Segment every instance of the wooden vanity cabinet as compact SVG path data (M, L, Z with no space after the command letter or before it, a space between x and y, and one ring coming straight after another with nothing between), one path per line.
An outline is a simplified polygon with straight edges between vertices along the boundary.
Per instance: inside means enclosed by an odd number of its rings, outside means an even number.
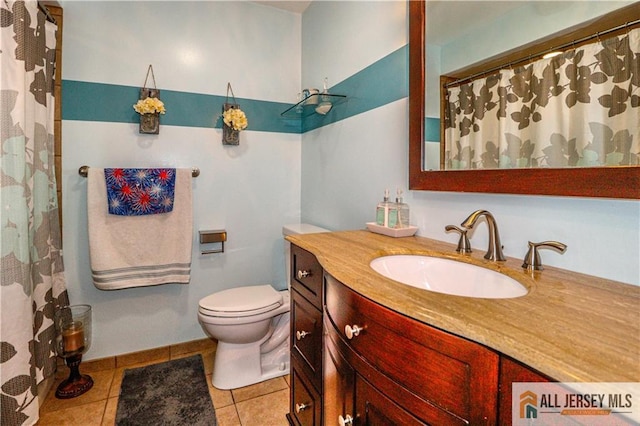
M292 244L291 249L291 300L291 322L290 337L291 359L290 412L287 417L291 424L308 426L322 424L322 342L323 270L314 255Z
M382 424L492 425L497 423L499 354L478 344L449 334L394 312L356 293L325 273L325 314L324 413L326 424L335 424L341 415L344 420L347 415L354 419L354 424L379 424L374 418L387 418Z
M403 394L403 389L366 365L362 365L362 360L343 342L333 326L325 317L325 326L328 332L325 336L324 371L325 381L324 385L323 416L326 425L343 424L366 425L399 425L408 426L426 424L414 416L406 409L385 395L380 389L384 389L401 398L414 398L410 393Z
M291 251L291 353L290 412L287 416L290 425L344 425L511 425L511 418L512 382L540 382L553 380L529 367L479 344L451 334L400 314L360 295L324 272L314 255L292 244Z
M500 362L500 387L499 410L499 424L502 426L508 426L512 424L512 384L515 382L548 382L553 380L542 374L502 354Z

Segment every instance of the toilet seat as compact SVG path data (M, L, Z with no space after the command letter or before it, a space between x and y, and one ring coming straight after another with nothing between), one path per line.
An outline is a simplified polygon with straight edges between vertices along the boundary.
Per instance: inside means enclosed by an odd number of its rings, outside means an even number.
M234 288L221 291L210 295L200 300L199 305L199 310L201 314L209 316L220 317L227 317L250 316L268 312L281 306L283 302L282 294L274 289L271 285L259 285Z

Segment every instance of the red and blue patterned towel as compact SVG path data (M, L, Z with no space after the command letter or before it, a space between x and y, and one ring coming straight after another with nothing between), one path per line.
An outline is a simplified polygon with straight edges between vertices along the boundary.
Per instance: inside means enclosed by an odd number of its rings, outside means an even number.
M130 216L155 214L172 212L173 208L175 186L176 170L169 168L104 168L107 192L108 209L110 214Z

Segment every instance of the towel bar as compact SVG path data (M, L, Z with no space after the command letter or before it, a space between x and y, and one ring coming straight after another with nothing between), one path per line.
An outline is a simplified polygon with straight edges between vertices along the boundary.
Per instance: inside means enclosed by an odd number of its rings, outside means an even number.
M79 175L83 177L87 177L88 173L89 166L84 165L80 167L78 171ZM193 168L192 169L192 177L194 177L194 178L199 176L200 172L199 168L195 167Z

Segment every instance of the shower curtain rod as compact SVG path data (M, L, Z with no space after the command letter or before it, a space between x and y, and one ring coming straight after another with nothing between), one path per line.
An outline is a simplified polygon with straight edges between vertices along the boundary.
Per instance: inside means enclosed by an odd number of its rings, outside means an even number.
M577 39L531 55L511 63L505 63L487 70L482 71L475 74L446 83L443 87L447 88L458 85L461 83L472 80L484 75L488 75L505 68L506 67L510 67L531 61L536 58L545 54L570 47L587 41L593 39L599 38L610 33L621 30L625 28L630 28L640 23L640 19L634 21L628 22L606 30L598 32L594 34Z
M47 20L57 25L57 23L55 19L51 14L46 6L40 1L37 2L38 7L45 15Z
M83 177L87 177L88 175L89 166L84 165L80 167L78 171L79 175ZM200 172L199 168L195 167L194 167L190 170L192 170L192 177L194 177L194 178L199 176Z

